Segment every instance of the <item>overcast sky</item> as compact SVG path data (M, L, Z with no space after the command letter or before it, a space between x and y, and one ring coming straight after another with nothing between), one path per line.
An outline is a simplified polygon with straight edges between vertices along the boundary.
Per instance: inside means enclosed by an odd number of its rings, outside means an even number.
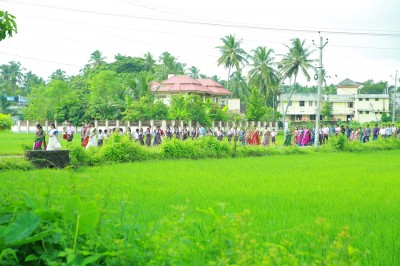
M284 44L290 44L290 39L297 37L306 40L306 44L313 47L312 39L319 43L318 30L324 38L330 39L323 51L323 64L329 76L328 83L337 83L346 78L361 82L371 78L376 81L385 80L391 84L395 83L391 78L400 67L400 0L338 0L334 1L304 0L256 1L212 0L194 1L172 0L167 1L155 0L108 0L0 0L0 9L15 15L19 33L13 37L0 42L0 64L5 64L11 61L18 61L28 70L46 79L57 69L61 68L69 75L77 75L88 61L91 53L96 50L100 50L110 63L116 54L141 57L148 51L157 59L163 51L168 51L189 67L193 65L199 68L202 73L210 76L217 75L225 80L228 72L221 66L217 66L219 51L215 47L221 45L220 38L232 34L242 41L242 47L248 52L259 46L274 48L277 60L288 51ZM316 85L315 80L307 85ZM317 59L318 51L312 55Z

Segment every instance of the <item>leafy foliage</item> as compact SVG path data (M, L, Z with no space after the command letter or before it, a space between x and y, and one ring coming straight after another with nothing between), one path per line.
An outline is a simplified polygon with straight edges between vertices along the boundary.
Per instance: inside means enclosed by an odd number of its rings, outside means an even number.
M14 33L17 33L17 26L15 20L15 16L14 16L10 14L6 11L1 11L0 9L0 41L8 37L12 37Z
M13 122L10 115L8 115L0 113L0 131L10 130L13 124Z
M246 118L250 121L259 121L266 115L267 111L266 107L264 105L263 96L259 94L261 93L254 88L251 90L251 94L249 98L246 110Z

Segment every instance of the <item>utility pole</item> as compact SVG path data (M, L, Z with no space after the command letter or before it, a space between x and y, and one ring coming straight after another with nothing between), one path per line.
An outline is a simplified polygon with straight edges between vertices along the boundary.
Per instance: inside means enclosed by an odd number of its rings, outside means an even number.
M396 111L395 112L396 108L396 102L397 86L397 78L398 72L396 69L395 80L395 84L393 94L392 111L392 124L394 124L395 123Z
M314 46L316 46L319 50L319 57L318 78L318 94L316 111L315 132L314 145L315 149L318 149L319 141L320 121L321 98L322 75L322 67L323 69L322 60L322 54L323 48L327 45L328 41L328 39L326 39L326 41L323 45L323 38L320 34L320 45L318 46L313 42Z

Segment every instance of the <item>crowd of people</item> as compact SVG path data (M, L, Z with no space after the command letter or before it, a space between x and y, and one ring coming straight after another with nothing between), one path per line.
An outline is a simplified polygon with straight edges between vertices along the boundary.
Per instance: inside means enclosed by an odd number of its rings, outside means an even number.
M319 129L319 144L322 145L327 143L330 137L337 136L341 134L347 137L349 141L355 141L357 140L364 143L370 141L371 135L373 140L375 140L379 137L385 138L396 137L400 138L400 128L396 128L394 124L390 125L391 124L383 125L380 129L376 123L372 130L368 124L365 128L361 127L354 128L347 126L336 124L336 126L332 125L330 127L326 124ZM285 146L292 145L305 146L309 145L313 145L315 140L315 126L311 131L306 125L305 127L299 126L294 129L293 131L289 130L287 132L287 137L285 141Z
M123 128L113 128L109 130L96 129L94 122L87 124L82 122L80 135L81 137L81 145L86 148L101 146L105 140L112 134L128 135L134 141L139 143L144 146L156 146L162 143L163 139L167 138L172 139L172 138L184 141L188 139L194 139L207 136L214 136L221 142L225 137L230 143L232 140L239 141L243 145L264 145L262 146L277 145L277 130L266 126L261 132L256 128L250 127L241 129L230 127L226 132L220 127L214 132L211 128L207 129L202 126L194 127L191 131L184 125L181 129L177 126L166 126L165 130L159 126L142 128L138 128L133 132L129 126L125 133ZM372 136L372 140L376 140L378 137L387 138L395 136L400 137L399 129L396 129L395 125L383 125L380 129L377 123L372 129L368 125L364 128L352 128L348 126L331 125L325 124L319 131L319 144L326 144L331 137L341 134L345 135L350 141L358 140L362 142L368 142ZM301 146L306 146L313 145L315 140L315 126L312 130L306 126L298 126L294 130L288 129L286 132L286 138L283 145L288 146L294 145ZM61 148L57 131L53 123L51 124L49 132L49 144L46 143L45 133L41 125L38 124L36 134L34 145L34 150L57 150ZM77 131L70 121L64 128L63 139L71 143Z

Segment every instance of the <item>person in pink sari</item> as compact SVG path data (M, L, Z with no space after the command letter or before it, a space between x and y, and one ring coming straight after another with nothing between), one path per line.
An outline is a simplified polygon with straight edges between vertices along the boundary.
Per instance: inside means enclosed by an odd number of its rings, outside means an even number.
M303 133L304 131L302 127L299 127L298 134L298 142L297 140L298 146L301 146L302 140L304 136Z
M308 144L310 140L310 133L311 133L307 126L304 129L303 133L303 137L301 142L301 146L305 146L308 145Z

